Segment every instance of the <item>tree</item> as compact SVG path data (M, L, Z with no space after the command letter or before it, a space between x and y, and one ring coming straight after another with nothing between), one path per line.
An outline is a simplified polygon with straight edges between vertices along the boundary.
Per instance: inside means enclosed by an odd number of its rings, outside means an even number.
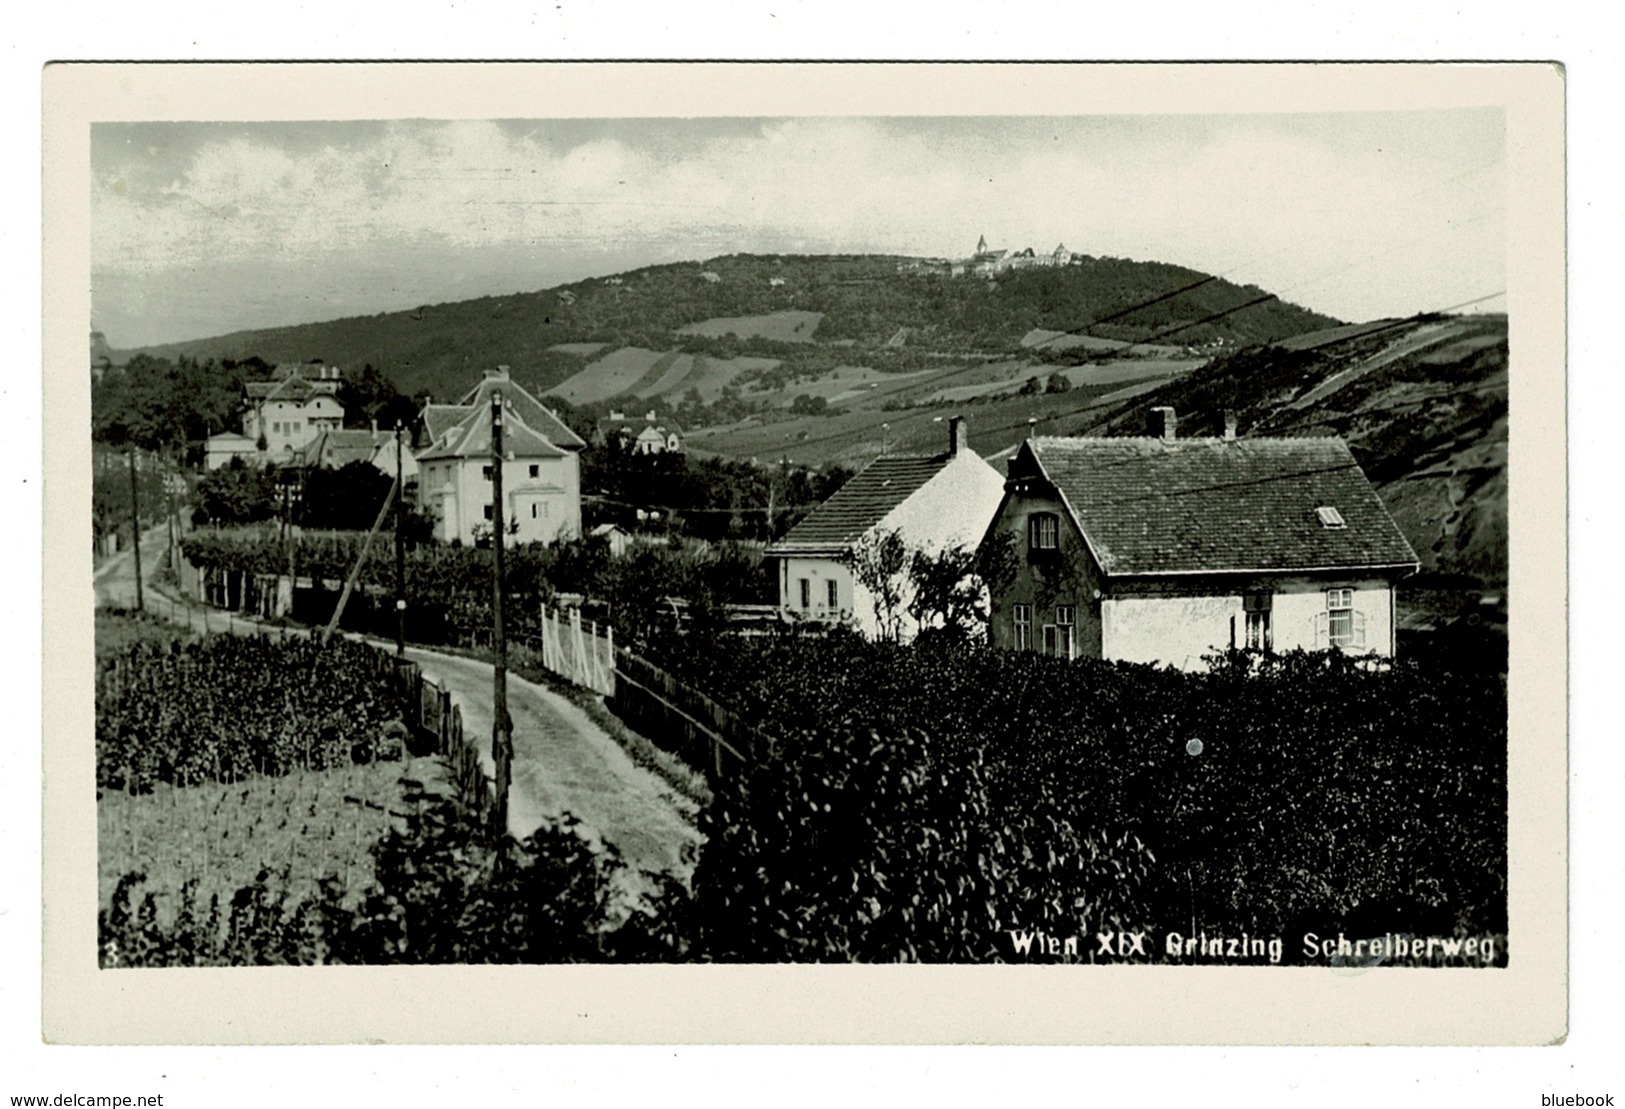
M1017 564L1013 536L1003 531L976 550L958 544L935 553L916 551L909 561L909 576L912 592L907 609L916 622L920 639L935 639L959 645L985 641L992 593L1007 587L1014 580Z
M273 518L279 512L279 500L276 480L271 468L251 468L240 458L233 458L228 464L205 475L198 484L199 515L208 522L225 525L251 523Z
M1058 394L1068 392L1071 388L1071 382L1065 375L1058 371L1049 376L1045 389L1046 394Z
M898 609L903 600L904 573L909 564L909 552L899 530L892 529L885 531L870 530L855 546L853 552L853 569L858 581L871 595L878 635L881 640L897 641L901 631L901 614Z
M339 530L366 530L373 525L394 480L369 462L357 460L336 469L312 469L306 478L299 521L303 526Z

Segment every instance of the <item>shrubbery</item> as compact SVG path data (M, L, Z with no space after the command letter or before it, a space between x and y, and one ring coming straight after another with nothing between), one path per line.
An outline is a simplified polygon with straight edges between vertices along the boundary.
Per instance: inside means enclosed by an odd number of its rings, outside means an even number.
M1379 668L1336 654L1231 655L1203 674L1000 652L900 648L843 637L782 639L721 645L674 660L691 680L778 740L779 758L747 774L738 797L720 794L700 864L699 894L702 917L714 920L734 889L763 914L765 897L836 935L812 946L833 958L850 949L868 871L978 892L978 913L947 928L916 926L908 938L917 957L937 957L935 945L977 941L971 921L997 927L1059 928L1076 919L1066 892L1140 924L1270 936L1305 927L1450 933L1458 929L1505 930L1506 756L1505 690L1499 675L1444 674L1401 661ZM727 916L752 938L722 943L719 955L740 955L778 933L731 902ZM1143 879L1075 872L1087 858ZM870 936L862 958L908 955Z
M382 726L400 713L392 685L392 661L368 646L340 639L323 646L310 637L276 640L267 637L219 636L192 642L133 642L97 660L96 739L98 789L149 793L155 784L190 785L206 781L233 782L255 775L280 776L298 769L319 769L401 756L400 746L380 747Z

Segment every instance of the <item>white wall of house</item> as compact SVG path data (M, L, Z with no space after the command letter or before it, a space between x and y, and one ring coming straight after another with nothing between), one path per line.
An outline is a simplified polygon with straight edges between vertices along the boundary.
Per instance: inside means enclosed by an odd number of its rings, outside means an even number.
M1115 596L1100 601L1103 658L1123 661L1170 664L1183 669L1200 669L1204 655L1233 646L1246 647L1247 603L1241 592L1230 594L1182 596ZM1294 580L1247 591L1254 598L1268 596L1270 635L1274 650L1323 649L1329 646L1328 590L1348 589L1350 641L1342 646L1351 653L1394 654L1393 589L1382 581L1320 581Z
M393 480L396 472L396 442L392 436L383 441L374 452L370 460L371 464ZM403 444L401 452L401 474L403 482L409 485L417 479L419 470L418 463L410 445Z
M551 542L581 535L579 460L575 454L567 451L561 459L515 458L504 463L503 474L506 525L517 530L509 532L508 543ZM457 538L467 545L491 528L492 481L484 475L490 463L487 458L427 459L419 464L419 498L426 511L436 516L435 537L447 543Z
M263 461L257 450L255 440L232 433L223 433L208 437L205 446L205 465L207 470L215 470L227 465L235 458L241 458L250 465L256 465Z
M1004 477L968 448L949 462L933 478L876 524L870 534L899 531L910 554L921 551L934 554L957 544L974 550L1003 498ZM780 558L779 609L790 617L834 622L850 618L864 635L874 638L881 632L873 594L859 582L849 558L803 556ZM896 610L903 640L911 639L917 629L906 611L913 592L905 571L899 581L901 599ZM836 582L838 605L830 608L827 593L829 581ZM801 581L807 581L810 603L805 609L801 603Z
M267 453L276 457L300 450L314 439L323 428L342 427L343 409L335 397L321 393L303 402L290 399L272 399L246 409L243 418L243 435L257 443L262 433L267 441Z
M963 450L932 479L889 513L876 527L881 531L896 529L901 533L910 551L923 550L934 553L957 544L974 549L981 540L1003 497L1005 478L975 452Z
M851 618L869 635L875 634L875 623L867 592L855 582L851 566L839 558L790 557L779 559L779 593L781 611L791 618L836 622ZM835 587L835 605L829 603L831 582ZM805 586L806 604L803 604L803 582Z

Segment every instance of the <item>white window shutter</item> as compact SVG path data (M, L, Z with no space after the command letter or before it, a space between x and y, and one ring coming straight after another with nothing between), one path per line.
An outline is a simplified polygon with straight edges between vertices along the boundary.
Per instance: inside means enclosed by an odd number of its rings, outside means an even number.
M1325 612L1315 613L1314 622L1314 649L1326 649L1329 645L1329 615Z
M1364 648L1366 644L1366 619L1364 614L1357 610L1352 611L1353 641L1352 645L1358 648Z

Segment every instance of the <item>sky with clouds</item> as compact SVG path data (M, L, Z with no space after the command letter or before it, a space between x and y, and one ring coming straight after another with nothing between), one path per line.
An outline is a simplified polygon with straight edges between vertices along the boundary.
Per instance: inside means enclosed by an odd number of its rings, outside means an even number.
M989 244L1173 262L1258 286L1339 318L1360 320L1446 307L1505 288L1505 131L1499 109L1336 114L1332 115L571 120L95 124L92 131L92 288L94 324L119 348L517 292L651 264L742 252L867 252L960 257L984 234Z

